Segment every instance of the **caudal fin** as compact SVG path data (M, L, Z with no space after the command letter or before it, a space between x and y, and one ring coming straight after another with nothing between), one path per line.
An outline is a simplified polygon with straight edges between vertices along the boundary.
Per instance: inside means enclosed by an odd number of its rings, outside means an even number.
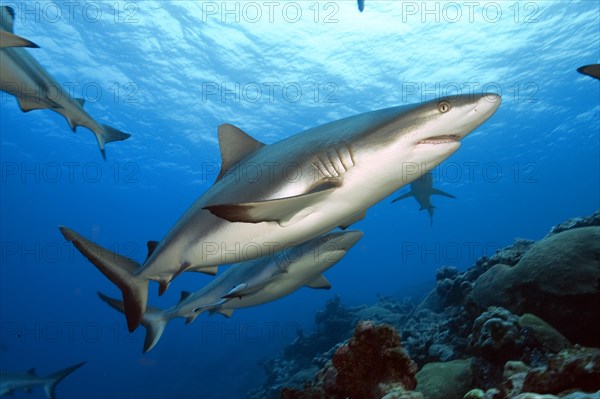
M55 373L47 377L48 381L43 387L46 394L49 399L56 399L55 393L56 385L60 382L70 374L77 369L87 363L85 361L62 370Z
M124 306L124 310L127 320L128 328L130 332L135 330L142 320L143 315L146 308L148 293L148 280L142 278L137 275L137 272L141 266L138 262L126 257L110 251L98 245L82 236L76 232L64 226L59 226L60 231L67 240L72 242L77 249L112 282L122 291Z
M99 132L95 132L96 136L102 155L103 159L106 160L106 155L104 146L107 143L115 141L121 141L125 140L131 136L131 135L118 130L107 125L101 125L102 130Z
M147 307L141 322L146 329L146 334L144 344L143 353L145 353L152 349L156 345L163 333L169 320L164 310L157 308ZM105 295L98 291L98 296L111 307L124 314L124 306L123 302Z

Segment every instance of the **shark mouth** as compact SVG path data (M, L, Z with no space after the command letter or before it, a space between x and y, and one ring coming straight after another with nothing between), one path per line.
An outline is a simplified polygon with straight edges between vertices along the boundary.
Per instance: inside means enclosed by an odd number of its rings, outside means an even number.
M418 142L417 144L441 144L448 143L457 142L461 139L459 135L442 135L440 136L436 136L425 139Z

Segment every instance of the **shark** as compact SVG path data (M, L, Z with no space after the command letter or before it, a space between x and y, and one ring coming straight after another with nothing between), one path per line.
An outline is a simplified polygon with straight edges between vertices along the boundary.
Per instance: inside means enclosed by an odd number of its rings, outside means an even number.
M420 211L425 210L429 213L430 219L430 225L432 225L435 206L432 205L430 200L432 195L440 195L452 198L456 198L455 196L433 187L433 178L431 173L426 173L418 179L412 182L410 186L411 190L408 192L394 199L391 203L413 196L420 205Z
M175 318L184 318L187 325L195 320L197 316L204 312L217 313L230 317L235 309L261 305L281 298L294 292L304 286L316 289L329 289L332 285L322 274L342 259L346 254L362 237L363 233L357 230L350 230L342 232L332 232L270 256L233 265L200 290L193 293L183 291L179 302L174 306L165 310L148 306L141 321L146 330L143 352L147 352L155 346L162 335L168 322ZM98 293L101 299L118 311L124 312L123 301Z
M461 140L493 115L501 103L501 97L491 93L450 96L419 103L377 110L345 118L309 129L269 145L255 139L236 126L225 124L218 126L218 136L222 162L220 171L213 185L193 203L161 240L148 243L149 255L141 265L134 260L105 254L75 231L65 226L59 226L61 233L100 271L122 291L128 328L132 332L140 323L147 304L149 281L159 283L159 296L164 293L173 279L183 272L192 271L216 274L219 265L241 262L268 255L321 235L339 226L345 228L364 218L367 209L440 164L460 147ZM136 267L129 267L132 260Z
M26 112L41 109L49 109L65 117L72 131L76 132L76 127L81 126L85 127L94 133L103 158L106 159L105 148L106 143L125 140L131 135L106 125L100 124L89 115L84 109L84 100L80 98L72 98L56 80L45 70L25 48L34 48L38 46L32 42L14 34L14 26L15 12L10 6L1 6L0 11L0 90L15 96L22 111Z
M593 64L589 65L583 66L577 69L578 72L600 80L600 64Z
M41 377L36 375L35 369L31 369L26 373L20 373L0 372L0 396L11 395L17 390L23 390L27 392L31 392L33 388L40 386L44 389L46 396L50 399L56 399L55 391L57 384L73 372L85 364L87 362L82 362L54 373L46 377Z
M358 0L358 8L360 12L363 12L365 5L365 0Z

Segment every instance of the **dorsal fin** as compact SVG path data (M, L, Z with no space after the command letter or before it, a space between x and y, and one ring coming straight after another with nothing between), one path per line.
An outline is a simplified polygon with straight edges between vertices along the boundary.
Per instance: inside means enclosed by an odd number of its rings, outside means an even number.
M2 6L2 18L7 27L7 31L11 33L14 33L14 21L15 13L13 8L8 6Z
M75 98L75 100L82 108L85 104L85 100L82 98Z
M240 129L230 124L221 124L218 129L218 136L222 162L220 171L216 181L219 181L226 172L234 165L254 152L265 146L265 144L256 140Z
M186 290L182 291L181 290L181 294L180 299L178 303L179 304L189 297L192 294L188 291L184 291Z
M149 258L152 254L158 245L159 242L157 241L152 241L152 240L147 242L147 250L148 248L147 258Z
M35 376L34 377L36 376L35 368L32 368L28 370L27 373L28 374L31 376Z

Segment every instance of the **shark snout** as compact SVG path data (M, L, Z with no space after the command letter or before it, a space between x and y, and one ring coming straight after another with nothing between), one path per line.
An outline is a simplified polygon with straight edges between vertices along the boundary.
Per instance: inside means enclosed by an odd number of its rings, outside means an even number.
M352 247L363 237L364 233L359 230L349 230L351 231L337 232L331 233L326 236L328 247L329 248L335 247L337 250L341 250L348 251Z
M502 99L500 95L493 93L483 93L477 96L474 112L480 114L480 118L483 118L484 121L494 114L499 107L502 101Z

